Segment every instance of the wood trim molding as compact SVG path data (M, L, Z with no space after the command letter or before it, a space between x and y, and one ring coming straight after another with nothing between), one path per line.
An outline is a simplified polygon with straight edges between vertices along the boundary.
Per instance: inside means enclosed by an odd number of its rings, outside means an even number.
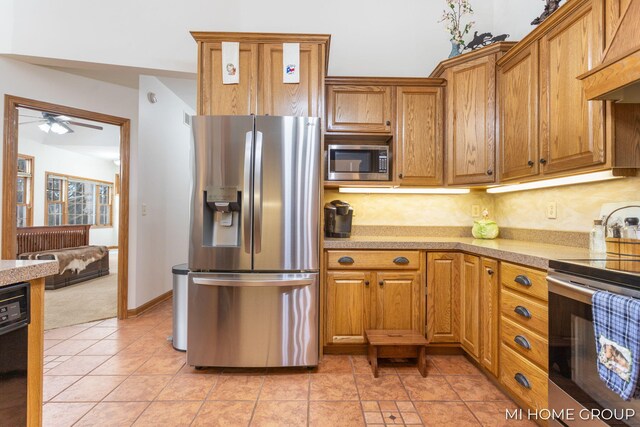
M325 79L325 85L352 85L375 86L385 85L394 86L414 86L437 87L442 87L446 86L447 82L444 78L407 78L385 77L355 77L327 76Z
M30 296L31 320L28 329L28 343L27 366L28 373L27 384L27 426L42 426L43 379L44 337L44 304L45 278L39 278L34 280L30 281Z
M492 44L488 46L466 53L457 56L440 62L432 72L429 77L434 78L440 77L447 69L461 64L465 64L472 60L480 58L497 53L503 53L511 50L515 46L522 42L509 42L505 41Z
M113 125L120 126L120 150L121 164L120 168L121 186L120 196L118 246L120 248L118 260L118 292L117 311L119 319L125 319L127 315L128 291L129 216L130 150L130 119L21 97L6 94L4 100L4 119L2 188L3 192L2 201L2 242L0 252L0 259L15 259L17 243L16 226L16 191L18 132L18 107L23 107L38 111L60 114Z
M163 302L167 300L172 298L173 294L173 289L165 293L160 295L157 297L138 307L127 311L128 317L134 317L139 315L157 306Z
M254 43L283 43L294 42L318 44L322 44L326 45L325 54L325 74L328 70L329 56L331 34L312 34L290 33L266 33L244 32L219 32L191 31L191 34L198 44L205 42L221 42L228 41ZM199 88L198 93L202 93Z

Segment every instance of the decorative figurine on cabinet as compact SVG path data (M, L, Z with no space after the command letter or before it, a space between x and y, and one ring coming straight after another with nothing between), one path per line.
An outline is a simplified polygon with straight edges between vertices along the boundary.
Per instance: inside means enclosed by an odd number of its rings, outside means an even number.
M478 34L476 30L474 33L474 37L466 46L463 50L475 50L488 45L498 42L505 41L509 36L509 34L505 34L499 35L494 37L490 32Z
M531 23L531 25L537 25L543 22L547 18L554 12L558 9L561 0L545 0L546 2L543 13L538 17L534 19Z

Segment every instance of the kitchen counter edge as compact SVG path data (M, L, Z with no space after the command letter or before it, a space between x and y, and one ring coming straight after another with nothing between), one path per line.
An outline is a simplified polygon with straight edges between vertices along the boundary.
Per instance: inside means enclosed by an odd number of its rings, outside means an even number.
M59 266L57 261L16 260L0 260L0 287L44 277L57 274L59 270Z

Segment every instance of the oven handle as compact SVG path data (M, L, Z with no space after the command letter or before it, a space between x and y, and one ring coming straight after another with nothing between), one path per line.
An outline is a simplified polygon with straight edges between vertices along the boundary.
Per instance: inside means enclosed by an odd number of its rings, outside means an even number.
M576 300L592 306L592 297L596 291L585 286L576 285L572 283L549 276L546 277L549 285L549 292L558 294L574 300Z

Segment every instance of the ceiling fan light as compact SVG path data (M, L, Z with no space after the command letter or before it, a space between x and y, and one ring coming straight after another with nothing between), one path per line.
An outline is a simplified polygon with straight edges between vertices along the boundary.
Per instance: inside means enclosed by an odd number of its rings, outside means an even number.
M65 134L69 131L66 127L56 122L51 125L51 131L55 133L60 135Z
M48 123L43 123L39 125L38 124L38 128L42 130L43 132L48 133L51 129L51 125Z

